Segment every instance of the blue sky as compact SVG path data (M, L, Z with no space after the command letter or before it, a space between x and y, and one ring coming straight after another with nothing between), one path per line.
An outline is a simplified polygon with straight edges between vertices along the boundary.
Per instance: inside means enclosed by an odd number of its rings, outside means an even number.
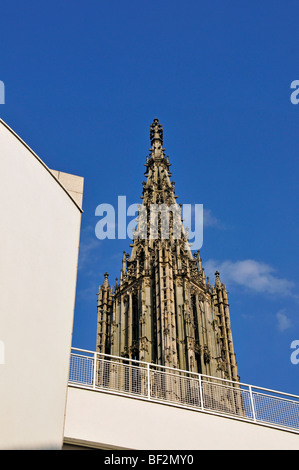
M241 381L297 394L299 366L290 363L291 342L299 338L298 240L299 236L298 205L299 106L291 103L291 81L299 79L298 30L299 5L297 1L186 1L166 0L158 2L101 0L95 1L10 2L3 0L0 9L0 79L5 85L5 104L0 106L0 115L51 168L83 176L85 184L73 343L76 347L94 350L96 340L96 292L107 270L112 281L120 274L122 250L129 251L130 240L99 240L95 237L96 207L102 203L117 204L118 195L126 195L128 204L139 202L149 146L149 126L156 116L164 126L164 146L169 157L179 203L203 204L208 215L201 252L204 267L211 277L217 268L229 292L232 329Z

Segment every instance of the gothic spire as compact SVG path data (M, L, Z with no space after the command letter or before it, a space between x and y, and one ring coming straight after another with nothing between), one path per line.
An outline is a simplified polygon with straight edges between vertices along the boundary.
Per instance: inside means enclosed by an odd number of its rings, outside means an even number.
M147 177L147 181L143 183L143 204L148 206L150 204L162 204L164 203L168 205L175 203L176 196L174 195L175 189L174 182L170 181L171 174L169 171L170 164L168 159L165 155L163 145L163 127L157 118L156 118L150 126L150 139L152 147L149 150L149 156L146 161L146 169L145 176Z
M154 119L150 127L151 150L146 162L146 180L143 184L142 203L139 208L138 223L130 255L124 251L121 263L120 283L116 283L114 294L109 284L107 272L103 285L99 288L98 301L98 329L97 350L104 353L154 363L229 379L237 380L237 369L234 356L229 317L227 294L220 280L220 274L216 272L216 281L212 291L208 278L206 278L199 250L193 257L188 242L188 229L184 230L181 209L181 204L177 204L173 183L170 179L169 162L163 150L163 128L158 119Z

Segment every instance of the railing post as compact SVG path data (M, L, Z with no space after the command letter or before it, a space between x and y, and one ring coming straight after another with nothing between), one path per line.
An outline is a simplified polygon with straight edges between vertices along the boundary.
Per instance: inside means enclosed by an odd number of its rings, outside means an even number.
M96 387L96 374L97 358L97 354L98 353L94 352L94 356L93 373L93 389L97 388Z
M199 374L199 385L200 399L202 411L204 408L203 396L202 383L201 374Z
M249 389L251 405L253 418L253 421L256 422L256 418L255 407L253 398L252 389L251 385L249 385Z
M148 396L148 400L150 400L151 396L150 390L151 386L150 381L150 365L151 364L147 363L147 388Z

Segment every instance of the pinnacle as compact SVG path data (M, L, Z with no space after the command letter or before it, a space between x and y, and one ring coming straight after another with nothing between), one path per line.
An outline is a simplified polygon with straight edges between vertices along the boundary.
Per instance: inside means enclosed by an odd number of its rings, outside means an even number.
M108 280L109 274L106 272L105 271L104 278L103 288L105 288L109 287L109 282Z
M150 127L150 138L152 146L155 140L160 140L161 143L163 143L163 126L162 126L157 118L156 117L153 121L153 122Z
M221 287L220 275L219 271L216 271L215 274L216 278L215 282L215 286L220 287Z

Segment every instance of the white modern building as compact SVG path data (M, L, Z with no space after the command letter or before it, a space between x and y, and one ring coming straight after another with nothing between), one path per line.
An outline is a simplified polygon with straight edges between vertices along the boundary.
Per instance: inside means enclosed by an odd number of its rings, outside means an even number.
M54 449L62 447L68 377L69 357L72 335L80 228L82 208L83 178L51 170L45 164L7 124L0 119L0 197L1 203L0 256L0 340L1 344L0 377L0 448L27 449L49 448Z

